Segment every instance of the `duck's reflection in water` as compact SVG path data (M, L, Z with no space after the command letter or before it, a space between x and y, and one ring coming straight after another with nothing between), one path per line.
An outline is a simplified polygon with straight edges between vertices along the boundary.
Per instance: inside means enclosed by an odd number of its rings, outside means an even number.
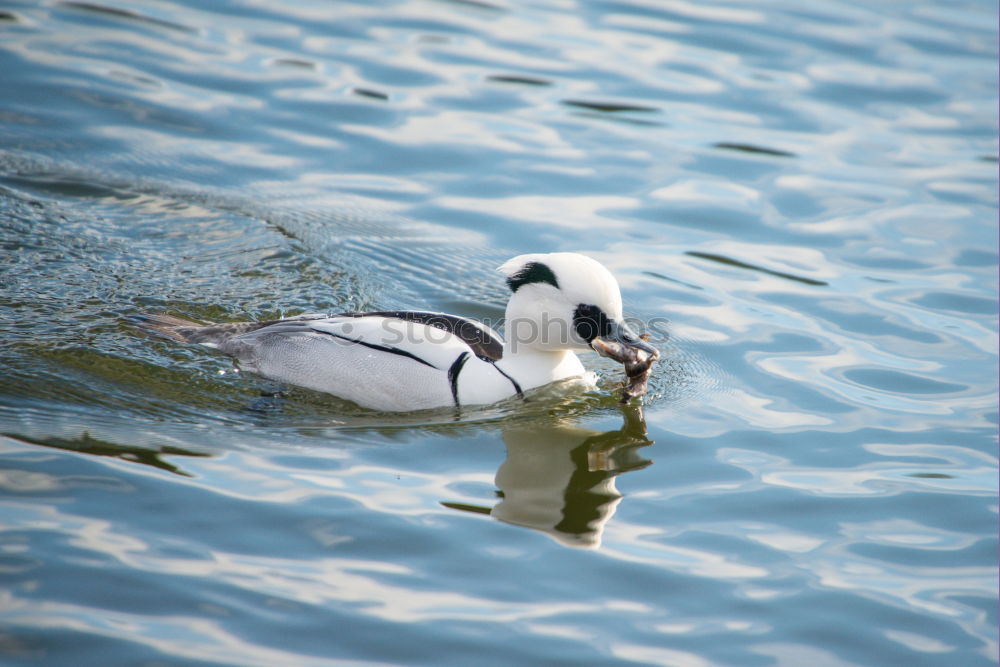
M488 514L500 521L533 529L546 534L567 546L593 548L600 547L604 526L613 515L622 496L615 487L615 477L622 473L647 467L652 461L640 457L639 448L653 443L646 436L646 427L640 407L624 407L624 425L617 431L600 432L565 423L557 423L550 426L514 426L504 429L503 435L508 457L497 471L495 479L501 501L492 508L453 503L442 503L451 508Z

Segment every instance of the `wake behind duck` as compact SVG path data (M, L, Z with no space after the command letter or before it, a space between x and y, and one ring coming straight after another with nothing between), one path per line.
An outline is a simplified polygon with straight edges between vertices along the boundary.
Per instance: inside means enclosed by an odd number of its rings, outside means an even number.
M234 357L243 369L280 382L328 393L374 410L405 411L450 406L490 404L556 381L583 376L587 373L574 351L592 350L623 363L630 379L622 401L644 393L652 365L660 353L629 329L623 319L620 289L613 275L597 261L577 253L523 254L499 266L512 293L506 308L507 338L475 320L449 314L420 311L387 311L335 314L306 314L280 320L204 325L168 315L146 315L141 318L143 326L181 342L205 345Z

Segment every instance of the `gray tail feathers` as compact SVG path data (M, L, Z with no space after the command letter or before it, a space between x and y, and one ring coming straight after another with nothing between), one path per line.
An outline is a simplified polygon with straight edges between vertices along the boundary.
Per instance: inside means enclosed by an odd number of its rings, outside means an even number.
M213 342L204 340L206 330L217 328L212 324L204 324L165 314L142 314L132 316L131 319L141 328L163 335L179 342L194 343Z
M217 324L210 323L202 324L170 315L162 314L144 314L135 316L131 318L141 327L180 342L206 345L213 347L217 347L235 336L267 326L274 322L240 322Z

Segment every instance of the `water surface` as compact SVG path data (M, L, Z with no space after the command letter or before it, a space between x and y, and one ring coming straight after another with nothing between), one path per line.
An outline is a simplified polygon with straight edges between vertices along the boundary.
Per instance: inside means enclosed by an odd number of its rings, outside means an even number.
M7 664L223 664L982 665L997 662L997 10L994 3L770 2L301 2L286 6L244 2L8 2L0 12L0 509L0 662ZM583 251L607 264L622 284L627 315L646 324L664 354L642 408L616 405L621 369L591 355L583 361L601 377L598 389L581 395L553 390L483 409L388 415L239 373L226 358L138 332L128 318L151 310L222 322L306 312L406 308L442 310L497 321L507 298L496 265L520 252Z

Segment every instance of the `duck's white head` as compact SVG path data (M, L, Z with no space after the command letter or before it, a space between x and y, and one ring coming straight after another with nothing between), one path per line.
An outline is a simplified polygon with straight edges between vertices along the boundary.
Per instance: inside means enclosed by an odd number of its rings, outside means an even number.
M640 339L624 322L619 285L613 275L597 261L581 254L561 252L557 253L521 255L506 262L498 268L505 275L512 294L506 309L506 336L508 347L515 353L519 348L542 351L587 350L597 336L653 353L654 349Z

